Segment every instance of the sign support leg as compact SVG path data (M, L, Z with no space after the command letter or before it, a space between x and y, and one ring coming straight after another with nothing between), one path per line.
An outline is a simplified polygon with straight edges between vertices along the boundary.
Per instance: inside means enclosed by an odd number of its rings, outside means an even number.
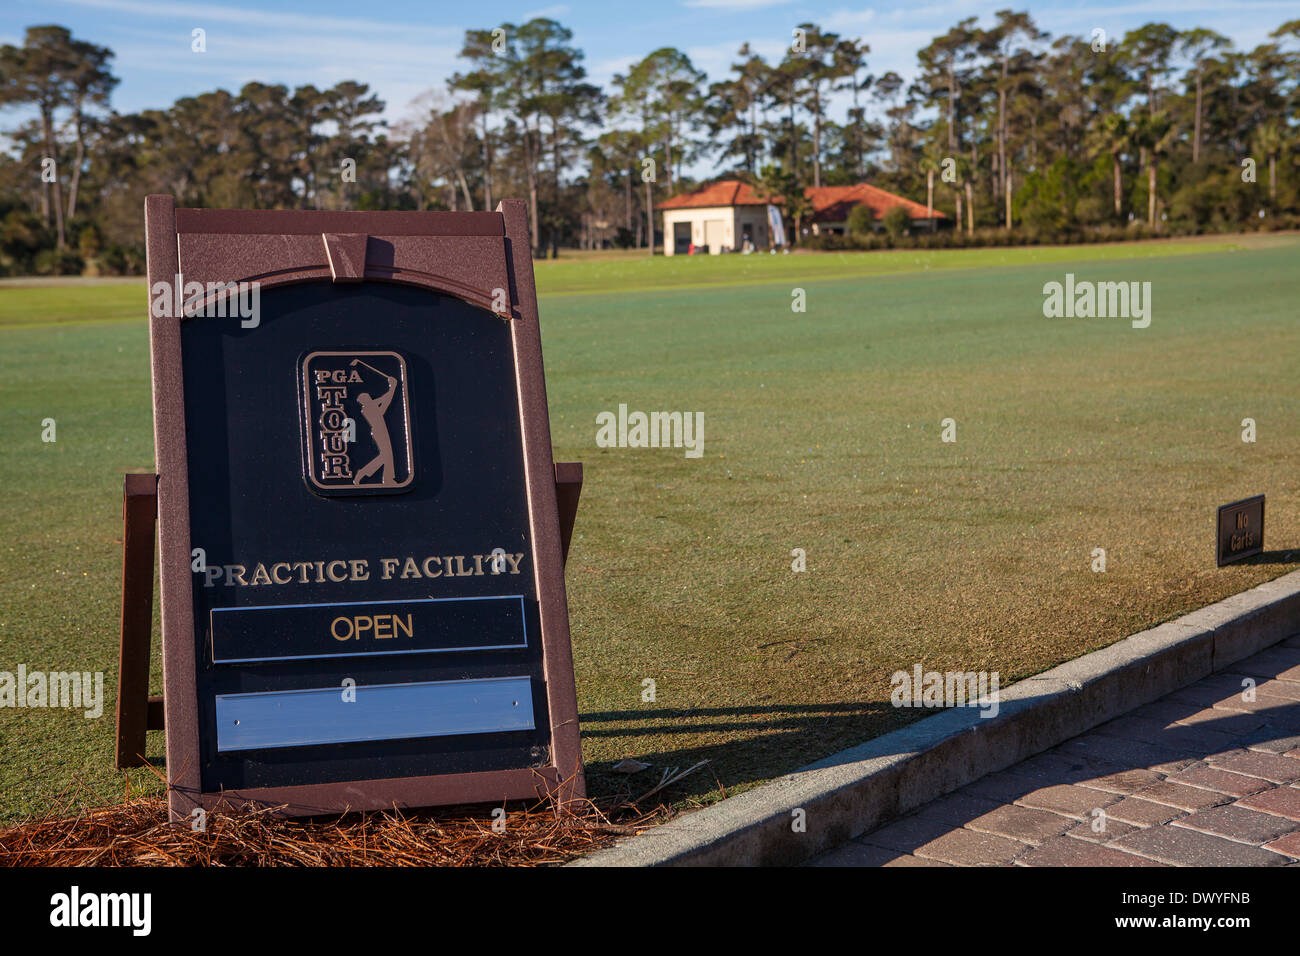
M123 495L122 581L116 747L116 767L121 768L145 765L146 730L161 728L161 698L151 699L148 694L151 645L157 497L157 474L125 474Z
M581 462L554 462L556 494L560 529L562 558L566 563L574 526L583 480L583 468Z

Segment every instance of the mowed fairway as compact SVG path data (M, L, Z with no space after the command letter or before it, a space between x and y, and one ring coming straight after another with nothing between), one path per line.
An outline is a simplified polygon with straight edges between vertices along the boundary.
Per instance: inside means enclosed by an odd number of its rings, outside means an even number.
M1300 566L1300 331L1300 236L1275 236L1121 246L1042 249L537 264L556 459L584 461L587 475L567 575L585 753L596 793L624 785L608 768L628 756L655 765L633 781L649 789L662 768L712 761L671 793L685 803L731 794L931 712L890 707L890 674L901 669L997 671L1004 685ZM94 721L69 712L0 709L0 819L34 815L76 780L88 799L117 799L125 778L111 767L117 642L121 472L152 467L147 331L143 319L69 322L62 288L0 288L0 477L7 492L0 516L0 670L105 670L105 715ZM1078 280L1151 282L1152 325L1134 330L1126 319L1044 319L1042 285L1072 271ZM597 448L595 416L623 402L632 410L704 413L704 457L688 460L681 449ZM1212 543L1215 506L1262 491L1268 495L1265 556L1216 570ZM143 286L108 286L78 303L88 321L145 307ZM957 442L940 442L940 421L956 419ZM40 442L45 417L57 419L57 443ZM791 572L793 548L807 551L807 573ZM1091 572L1093 548L1106 549L1107 572ZM807 312L791 312L792 288L805 289ZM1244 417L1257 422L1258 442L1241 442ZM130 772L132 786L157 787L149 771ZM655 680L655 700L643 701L644 679ZM161 764L161 735L149 737Z

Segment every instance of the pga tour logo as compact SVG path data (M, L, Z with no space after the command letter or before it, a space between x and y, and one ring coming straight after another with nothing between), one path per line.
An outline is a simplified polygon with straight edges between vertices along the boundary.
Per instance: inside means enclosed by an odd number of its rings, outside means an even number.
M301 359L300 376L304 477L314 492L323 495L381 494L399 492L408 487L414 477L406 364L398 353L386 351L356 352L315 351Z

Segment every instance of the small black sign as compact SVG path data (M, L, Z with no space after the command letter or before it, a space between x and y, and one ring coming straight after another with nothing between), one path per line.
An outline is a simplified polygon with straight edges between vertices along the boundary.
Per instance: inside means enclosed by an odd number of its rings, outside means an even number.
M1217 531L1216 552L1217 566L1222 566L1263 552L1264 510L1265 496L1261 494L1219 507L1217 515Z

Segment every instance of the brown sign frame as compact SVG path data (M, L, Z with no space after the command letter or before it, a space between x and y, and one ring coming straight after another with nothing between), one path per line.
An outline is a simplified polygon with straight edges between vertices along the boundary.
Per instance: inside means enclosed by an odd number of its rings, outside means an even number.
M262 289L311 281L400 283L431 290L501 314L500 290L506 289L519 405L530 532L537 559L534 568L550 729L550 762L542 767L341 782L208 793L200 790L199 739L184 390L180 327L183 317L150 315L163 649L164 697L169 804L173 820L188 819L193 808L254 802L292 815L552 797L562 803L585 795L563 561L563 550L540 339L538 312L525 202L505 199L491 212L256 211L177 208L171 195L150 195L145 202L148 289L182 280L217 285L257 281Z

